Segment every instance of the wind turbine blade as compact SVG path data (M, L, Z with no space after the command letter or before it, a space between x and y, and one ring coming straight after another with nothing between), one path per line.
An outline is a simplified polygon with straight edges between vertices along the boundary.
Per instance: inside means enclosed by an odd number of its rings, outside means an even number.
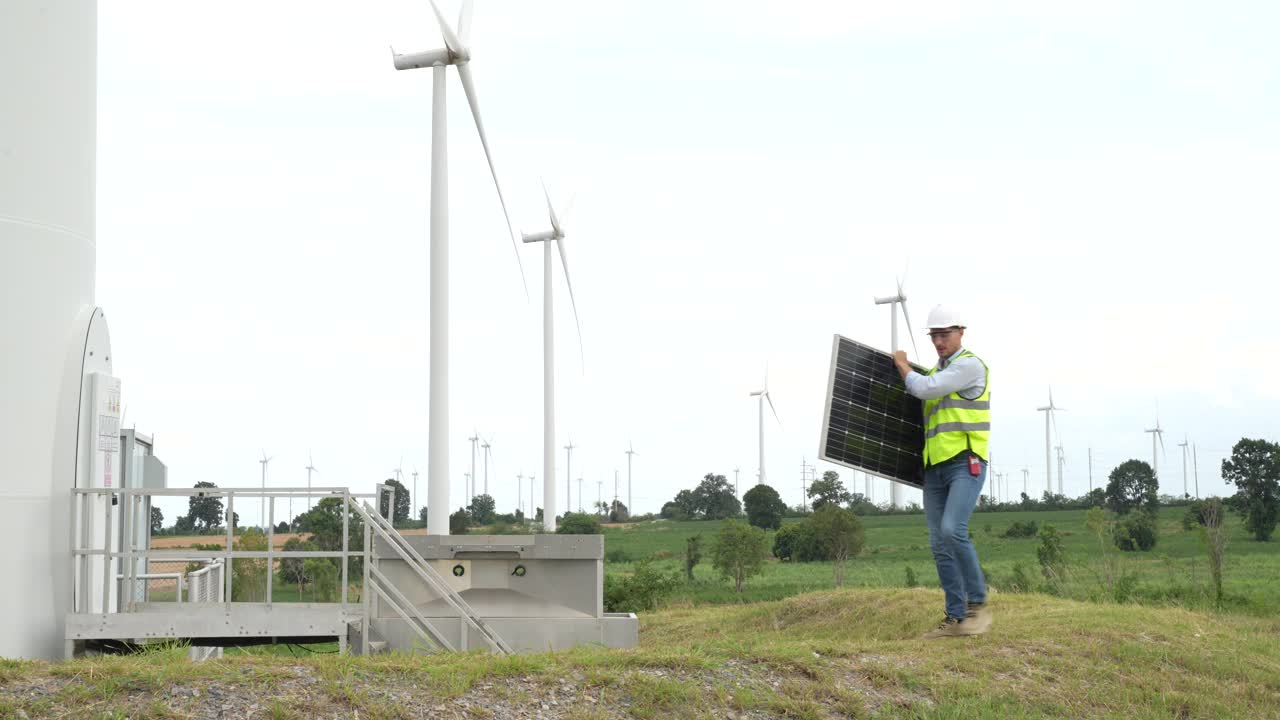
M501 188L483 126L479 110L469 63L464 63L456 66L466 96L475 122L480 140L488 162L508 228L520 273L526 297L528 300L528 289L514 230Z
M462 44L465 45L469 43L469 37L472 14L473 4L471 0L464 0L461 7L459 17L457 29L457 33Z
M463 55L463 44L454 31L448 24L434 0L429 0L430 5L440 27L441 31L446 46L452 52L459 55Z
M542 185L544 192L544 196L546 200L549 216L553 230L558 236L561 232L561 228L552 204L549 192L544 181L542 181Z
M557 237L556 242L562 264L566 278L566 282L569 292L575 320L575 324L579 338L580 352L580 361L585 372L585 358L580 323L570 276L565 246L565 241L563 237Z
M780 417L778 415L775 407L771 400L771 396L766 392L764 394L765 399L767 400L772 411L778 424L781 425Z

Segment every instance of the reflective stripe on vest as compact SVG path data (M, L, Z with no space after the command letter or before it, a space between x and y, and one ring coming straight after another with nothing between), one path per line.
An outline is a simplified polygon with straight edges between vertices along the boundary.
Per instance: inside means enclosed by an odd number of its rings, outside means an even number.
M971 400L963 397L957 392L944 397L925 401L924 406L925 446L923 456L925 467L945 461L968 450L985 460L989 457L989 441L991 424L990 407L989 369L981 359L966 350L955 358L972 357L982 363L985 371L983 392L979 397ZM937 370L936 366L926 374L933 375Z

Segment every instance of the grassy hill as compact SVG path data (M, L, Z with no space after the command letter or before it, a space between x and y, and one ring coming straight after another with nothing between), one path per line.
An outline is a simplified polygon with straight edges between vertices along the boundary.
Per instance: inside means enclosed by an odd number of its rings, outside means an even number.
M1001 590L1009 588L1017 566L1038 585L1042 580L1036 554L1039 538L1004 539L1001 534L1015 521L1054 525L1061 535L1068 564L1064 595L1078 599L1115 599L1103 589L1099 577L1097 540L1086 528L1084 510L1067 511L974 513L969 526L990 583ZM1119 561L1133 579L1129 600L1141 604L1214 609L1206 556L1197 530L1184 530L1180 523L1184 508L1164 508L1159 515L1159 541L1153 551L1122 553ZM923 587L938 587L923 515L864 516L866 542L862 555L849 561L846 585L872 588L905 587L907 567L911 567ZM1229 537L1224 574L1225 611L1266 617L1280 615L1280 541L1254 542L1234 514L1226 520ZM798 563L768 562L762 575L751 579L740 599L705 561L696 569L694 582L681 586L673 599L695 604L771 600L834 587L831 563ZM630 573L635 561L656 557L655 565L672 571L681 570L686 537L700 533L708 545L722 523L718 521L659 521L605 529L605 549L614 561L607 564L609 573Z
M481 654L358 658L300 653L307 657L241 656L199 664L189 664L175 648L142 655L56 663L0 661L0 717L134 718L243 717L298 718L538 717L553 718L853 718L1280 718L1280 620L1178 609L1090 603L1035 594L994 596L995 624L986 636L925 642L916 637L938 619L941 598L938 590L854 588L744 605L677 607L642 616L641 647L626 652L584 647L570 652L500 658Z

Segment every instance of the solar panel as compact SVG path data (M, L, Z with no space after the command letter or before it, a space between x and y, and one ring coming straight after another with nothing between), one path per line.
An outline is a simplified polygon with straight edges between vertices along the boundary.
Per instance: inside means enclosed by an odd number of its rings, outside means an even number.
M918 488L923 487L923 453L924 443L922 401L907 393L891 355L836 334L834 338L825 414L819 455L821 459Z

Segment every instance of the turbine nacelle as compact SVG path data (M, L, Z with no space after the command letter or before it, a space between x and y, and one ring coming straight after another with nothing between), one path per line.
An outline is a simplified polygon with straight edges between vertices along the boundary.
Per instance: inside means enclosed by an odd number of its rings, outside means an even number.
M555 240L561 240L565 237L563 231L554 229L552 230L533 233L521 233L522 242L528 243L541 242Z
M446 48L402 54L396 53L392 47L393 64L396 70L405 70L427 68L438 66L459 65L468 62L470 58L469 53L465 55L459 55Z

